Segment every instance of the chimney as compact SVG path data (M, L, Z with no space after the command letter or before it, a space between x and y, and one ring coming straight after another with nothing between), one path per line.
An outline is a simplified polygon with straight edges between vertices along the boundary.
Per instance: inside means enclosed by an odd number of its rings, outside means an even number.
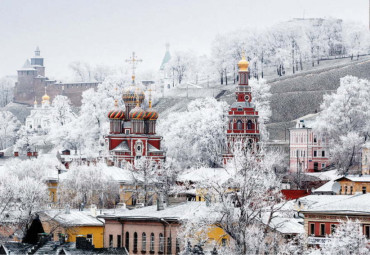
M165 210L164 209L163 200L161 195L161 193L157 199L157 211Z
M91 214L91 216L96 217L97 215L97 206L94 204L92 204L90 208Z
M70 206L67 204L65 207L65 214L70 214Z

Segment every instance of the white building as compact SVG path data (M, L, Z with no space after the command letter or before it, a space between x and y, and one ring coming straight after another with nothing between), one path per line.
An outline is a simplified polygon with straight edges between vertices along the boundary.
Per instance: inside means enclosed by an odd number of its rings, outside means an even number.
M50 97L46 94L45 90L45 94L42 98L41 106L40 104L39 106L35 98L34 104L34 108L31 111L30 115L26 118L26 128L27 132L32 133L40 133L40 134L49 132L50 126L52 113L51 115L52 107L51 109Z

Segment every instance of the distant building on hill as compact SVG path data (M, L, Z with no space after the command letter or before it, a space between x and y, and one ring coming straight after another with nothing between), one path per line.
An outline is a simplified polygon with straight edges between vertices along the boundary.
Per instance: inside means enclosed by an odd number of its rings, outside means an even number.
M315 172L320 171L328 166L329 166L328 142L325 137L321 137L314 132L312 128L308 126L303 118L297 121L296 127L290 129L290 172ZM311 115L307 117L312 117Z
M14 91L14 102L32 105L35 98L40 98L43 94L46 86L50 97L52 98L58 95L63 94L69 97L72 103L77 106L81 105L82 92L90 88L96 88L99 82L83 82L65 83L57 82L46 77L44 62L44 58L41 56L39 47L37 47L35 51L35 55L31 58L31 62L28 58L23 66L23 67L17 70L17 80Z

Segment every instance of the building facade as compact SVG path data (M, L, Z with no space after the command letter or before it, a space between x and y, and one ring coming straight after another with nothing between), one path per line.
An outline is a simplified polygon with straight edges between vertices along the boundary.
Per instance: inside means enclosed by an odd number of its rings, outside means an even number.
M165 154L161 147L162 136L156 135L156 122L159 116L156 110L152 108L151 98L149 98L149 107L145 111L142 107L145 98L145 94L142 89L135 85L135 77L133 74L131 86L125 88L122 96L125 106L125 110L119 109L117 99L115 102L115 109L109 112L108 117L110 121L110 131L106 138L108 143L109 153L108 164L122 167L128 162L134 165L138 161L146 159L159 163L165 161Z
M311 128L306 126L304 118L297 121L296 127L289 130L290 132L290 172L315 172L320 171L325 168L330 164L328 152L328 142L326 138L318 136Z
M249 73L248 68L249 64L243 53L242 60L238 62L239 72L239 83L235 93L236 97L236 101L229 107L228 116L227 142L223 158L224 164L233 157L233 152L236 147L234 146L250 149L254 151L258 151L258 143L260 140L259 125L258 120L259 116L252 101L252 97L251 88L248 83L249 81Z
M306 234L309 236L308 243L310 245L319 245L325 243L328 239L327 235L332 234L335 230L340 221L346 221L350 219L354 221L359 220L364 235L370 240L370 213L369 208L370 194L364 194L362 195L357 195L349 197L345 196L343 199L317 206L307 210L302 210L301 212L304 216L304 225Z
M30 114L26 119L25 123L27 132L32 133L47 134L50 128L50 127L52 112L50 98L46 93L46 90L45 93L42 98L41 104L40 106L35 98L34 104L34 108L32 109Z

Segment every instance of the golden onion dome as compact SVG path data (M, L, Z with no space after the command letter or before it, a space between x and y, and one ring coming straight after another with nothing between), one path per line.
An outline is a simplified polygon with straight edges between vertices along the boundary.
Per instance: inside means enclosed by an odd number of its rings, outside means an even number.
M142 120L144 119L145 111L139 106L137 106L131 110L129 114L130 119L135 120Z
M139 104L140 104L144 101L145 97L145 95L144 91L140 88L132 84L132 85L129 86L124 88L122 96L123 101L124 99L125 104L131 103L132 104L137 103L137 99L139 100Z
M43 101L49 101L50 99L50 98L45 92L45 94L42 98Z
M248 71L249 62L246 60L245 55L243 50L242 54L242 58L238 63L239 71Z

